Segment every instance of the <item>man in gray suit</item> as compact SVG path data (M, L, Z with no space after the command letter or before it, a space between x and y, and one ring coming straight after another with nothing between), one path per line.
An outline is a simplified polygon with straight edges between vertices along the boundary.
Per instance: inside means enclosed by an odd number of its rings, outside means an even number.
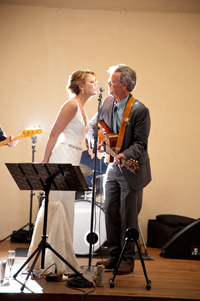
M115 268L123 247L125 240L125 233L126 229L131 228L138 229L138 216L142 206L142 201L143 189L151 180L151 174L150 165L147 147L150 128L150 116L148 108L139 101L133 98L130 92L136 87L136 74L134 70L127 66L122 64L109 68L110 77L108 83L109 93L111 96L106 97L102 105L99 120L104 122L112 132L118 134L117 146L115 149L118 154L114 159L114 163L109 163L105 178L105 212L108 250L110 255L106 261L100 261L96 264L103 264L107 270ZM135 243L129 242L127 246L118 270L118 274L128 274L132 272L134 268L135 247ZM122 159L134 159L138 161L139 169L138 175L134 173L122 165ZM94 125L97 118L97 114L90 120L90 128L86 138L91 142L94 137ZM98 152L103 152L100 142L97 147Z
M12 140L13 138L13 136L9 136L7 137L3 130L1 126L0 127L0 141L3 141L7 139L11 139L11 141L6 144L11 147L15 146L18 142L18 140Z

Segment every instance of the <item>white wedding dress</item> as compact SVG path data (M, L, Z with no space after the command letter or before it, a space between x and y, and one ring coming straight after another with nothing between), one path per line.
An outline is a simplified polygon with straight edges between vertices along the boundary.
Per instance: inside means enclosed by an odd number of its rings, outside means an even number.
M49 198L47 226L47 233L48 237L47 241L51 246L54 249L69 263L77 270L79 270L79 268L74 251L73 246L74 213L75 195L75 191L50 191ZM88 121L86 127L79 105L75 116L65 129L59 138L59 140L50 157L49 163L70 163L73 165L80 165L80 160L82 152L82 147L86 132L89 128ZM30 246L28 256L29 257L37 247L42 238L40 237L43 233L44 209L44 201L38 213ZM45 261L44 268L46 269L55 262L57 268L57 272L64 274L74 273L69 267L50 250L46 247L45 256ZM41 263L41 254L34 267L34 271L40 269ZM47 274L55 271L55 265L47 270ZM29 267L33 260L33 258L29 263ZM76 100L67 100L71 102Z

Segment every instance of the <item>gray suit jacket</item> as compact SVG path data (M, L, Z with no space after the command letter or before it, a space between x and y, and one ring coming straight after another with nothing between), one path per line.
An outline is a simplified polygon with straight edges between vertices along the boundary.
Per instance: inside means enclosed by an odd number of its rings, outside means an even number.
M140 190L146 186L151 180L151 172L148 151L147 147L148 145L148 139L150 128L150 116L148 108L143 104L137 100L133 104L130 112L129 119L129 123L126 127L125 133L122 146L120 152L124 153L127 159L133 158L138 160L139 167L139 171L138 175L137 175L130 171L126 167L122 167L122 171L126 180L131 187L135 190ZM112 112L114 100L113 96L109 96L105 98L105 99L101 107L101 113L100 111L99 121L104 121L112 131ZM97 119L97 113L90 121L90 128L87 134L87 137L89 141L93 138L94 132L93 128L95 123Z

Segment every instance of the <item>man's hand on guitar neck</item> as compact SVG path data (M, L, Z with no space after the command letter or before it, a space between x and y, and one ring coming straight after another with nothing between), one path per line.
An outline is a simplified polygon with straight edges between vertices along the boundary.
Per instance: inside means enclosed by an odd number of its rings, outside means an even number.
M122 167L123 166L123 162L126 158L124 154L123 153L119 153L114 159L114 164L119 166Z

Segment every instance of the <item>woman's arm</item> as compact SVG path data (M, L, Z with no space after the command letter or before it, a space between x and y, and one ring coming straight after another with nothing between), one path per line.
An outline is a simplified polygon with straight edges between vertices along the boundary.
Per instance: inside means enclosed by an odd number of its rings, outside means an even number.
M61 109L55 122L50 133L47 143L45 148L44 157L42 161L44 163L48 163L49 161L50 156L55 146L59 136L74 117L76 115L78 107L78 105L75 101L71 101L67 103L66 103Z

